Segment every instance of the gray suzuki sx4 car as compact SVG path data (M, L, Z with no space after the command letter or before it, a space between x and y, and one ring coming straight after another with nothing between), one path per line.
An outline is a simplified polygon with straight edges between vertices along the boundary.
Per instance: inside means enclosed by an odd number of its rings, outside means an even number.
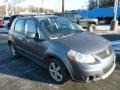
M9 32L9 36L8 43L10 47L10 50L13 56L17 57L21 55L22 55L32 60L38 64L43 66L43 67L47 68L53 80L57 83L63 83L69 80L70 79L75 81L79 81L88 82L94 81L107 78L114 70L116 65L115 62L116 57L113 49L109 41L102 37L84 30L79 26L62 17L60 17L52 15L43 15L41 16L31 16L17 17L12 24L11 29Z

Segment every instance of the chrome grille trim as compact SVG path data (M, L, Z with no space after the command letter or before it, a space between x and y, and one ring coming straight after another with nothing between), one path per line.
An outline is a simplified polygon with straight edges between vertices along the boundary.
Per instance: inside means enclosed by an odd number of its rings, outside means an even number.
M109 47L101 52L100 52L96 54L95 55L100 58L103 59L107 58L108 57L112 54L113 50L111 46L109 46Z

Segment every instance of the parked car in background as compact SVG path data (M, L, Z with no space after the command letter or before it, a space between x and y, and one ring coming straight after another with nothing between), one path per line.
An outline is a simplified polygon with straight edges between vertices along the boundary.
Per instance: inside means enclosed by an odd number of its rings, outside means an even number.
M3 23L1 19L0 22L0 28L3 28Z
M9 23L10 17L4 17L3 19L3 23L4 27L7 27L8 23Z
M13 56L18 56L22 55L28 58L29 58L38 64L48 69L49 72L54 81L58 83L63 83L70 79L72 80L89 82L107 78L114 70L116 65L115 62L116 57L113 49L111 46L109 41L102 37L97 35L90 32L81 30L80 26L74 23L63 17L60 17L52 15L45 15L41 16L29 16L19 17L14 20L12 24L11 29L9 32L9 36L8 43L10 47L10 50Z
M96 25L98 25L98 19L88 18L81 16L81 15L74 12L67 12L63 13L55 13L55 15L59 16L63 16L68 19L75 23L76 23L85 29L87 29L87 30L92 32L96 30Z
M24 16L22 15L12 15L10 18L8 25L8 29L10 29L10 28L12 24L12 23L16 17L20 16Z

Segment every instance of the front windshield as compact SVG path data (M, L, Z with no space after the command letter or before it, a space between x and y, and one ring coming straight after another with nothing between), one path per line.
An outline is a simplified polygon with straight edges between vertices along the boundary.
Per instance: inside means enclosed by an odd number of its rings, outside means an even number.
M80 32L83 32L82 28L76 24L73 23L66 19L62 17L53 17L51 18L47 21L45 21L45 26L47 31L51 37L60 37L72 34Z

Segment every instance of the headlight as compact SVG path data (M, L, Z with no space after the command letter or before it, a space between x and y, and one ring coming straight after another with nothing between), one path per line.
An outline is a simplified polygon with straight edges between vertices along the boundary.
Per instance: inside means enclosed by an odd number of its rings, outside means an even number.
M76 61L82 63L94 63L95 62L95 58L93 56L89 55L84 55L76 51L72 50L70 50L67 54L70 60Z

